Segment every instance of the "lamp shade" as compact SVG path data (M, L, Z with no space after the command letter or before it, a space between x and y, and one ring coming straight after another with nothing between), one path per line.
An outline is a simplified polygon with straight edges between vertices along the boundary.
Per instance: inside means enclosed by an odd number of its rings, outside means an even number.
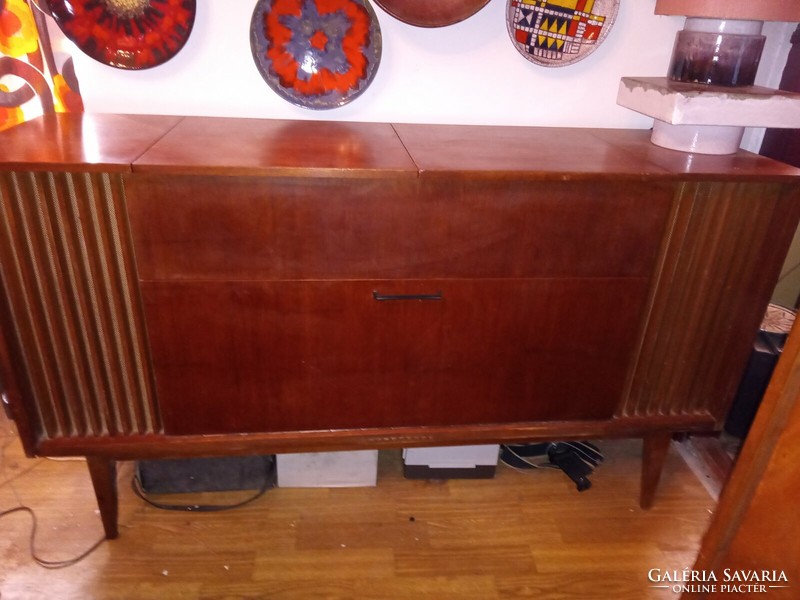
M721 19L731 19L771 21L800 22L800 3L795 0L657 0L654 14L665 15L675 15Z

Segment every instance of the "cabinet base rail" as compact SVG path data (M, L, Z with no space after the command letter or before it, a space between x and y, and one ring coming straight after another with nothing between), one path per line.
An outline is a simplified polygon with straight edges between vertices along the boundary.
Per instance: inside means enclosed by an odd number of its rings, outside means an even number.
M122 458L105 455L90 455L86 458L99 509L106 538L110 540L118 538L118 498L116 461ZM648 432L642 436L643 442L640 494L639 504L642 509L647 510L653 506L657 489L671 440L674 435L672 431ZM254 452L251 446L248 452Z

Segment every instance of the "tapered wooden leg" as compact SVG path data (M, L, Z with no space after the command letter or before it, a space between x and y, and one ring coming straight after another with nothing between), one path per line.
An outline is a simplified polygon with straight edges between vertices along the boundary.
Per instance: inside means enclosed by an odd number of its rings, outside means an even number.
M118 494L116 478L116 462L105 458L87 456L87 462L107 540L118 538Z
M659 432L646 435L644 439L642 463L641 486L640 507L647 510L652 507L666 457L672 437L672 432Z

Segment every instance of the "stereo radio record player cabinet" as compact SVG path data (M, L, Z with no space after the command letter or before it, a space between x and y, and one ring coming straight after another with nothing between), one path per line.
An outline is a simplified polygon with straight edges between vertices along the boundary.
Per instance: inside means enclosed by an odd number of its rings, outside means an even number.
M644 439L641 505L650 506L672 434L719 428L739 381L800 214L800 171L745 151L728 157L684 154L652 146L647 131L286 121L99 115L48 115L0 133L0 373L4 399L29 456L86 456L108 538L117 536L116 460L632 436Z

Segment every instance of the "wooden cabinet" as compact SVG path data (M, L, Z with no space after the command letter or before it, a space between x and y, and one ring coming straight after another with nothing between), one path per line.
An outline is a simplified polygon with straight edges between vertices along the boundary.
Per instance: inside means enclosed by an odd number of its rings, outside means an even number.
M693 156L656 148L642 131L324 123L191 118L57 115L26 124L0 135L0 378L28 454L88 456L108 535L116 535L114 459L409 446L473 442L636 436L645 438L642 505L651 503L663 455L672 432L714 428L725 415L800 213L800 171L747 153L723 157Z

